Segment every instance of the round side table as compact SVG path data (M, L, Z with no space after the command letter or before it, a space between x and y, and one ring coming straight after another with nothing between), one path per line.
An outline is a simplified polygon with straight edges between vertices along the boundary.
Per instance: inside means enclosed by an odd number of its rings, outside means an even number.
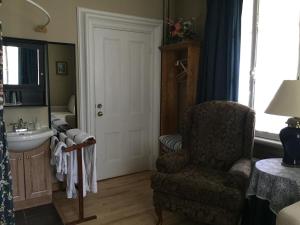
M276 214L282 209L290 205L295 203L300 200L300 168L285 167L281 165L282 158L273 158L271 159L266 159L258 161L255 165L252 174L250 184L248 190L246 194L248 198L249 197L254 195L259 198L265 200L269 201L269 206L271 210Z

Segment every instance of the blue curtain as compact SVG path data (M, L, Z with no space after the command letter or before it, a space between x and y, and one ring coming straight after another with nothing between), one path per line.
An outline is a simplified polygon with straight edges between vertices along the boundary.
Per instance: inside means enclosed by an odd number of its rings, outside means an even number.
M7 225L14 225L15 223L13 206L12 185L12 180L10 168L8 155L6 138L5 125L3 121L3 65L2 58L3 60L2 43L1 20L0 22L0 224ZM0 1L1 6L1 0Z
M25 84L38 85L38 61L37 57L38 57L36 49L23 48L19 48L19 84Z
M214 100L224 100L237 101L238 97L239 72L240 56L241 19L241 17L243 0L207 0L207 14L204 40L201 67L199 75L198 94L197 99L198 103Z

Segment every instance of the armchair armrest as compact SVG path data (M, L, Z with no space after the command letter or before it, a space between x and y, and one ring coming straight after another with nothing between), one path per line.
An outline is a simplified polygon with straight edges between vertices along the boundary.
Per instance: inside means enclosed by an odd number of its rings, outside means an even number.
M252 166L251 161L250 159L241 159L234 163L234 165L230 168L229 173L230 173L234 175L238 175L246 179L248 179L250 178L251 170Z
M227 181L230 182L232 186L233 185L239 187L240 190L246 191L248 187L250 179L252 164L250 159L244 159L246 158L242 159L241 159L235 162L228 172L231 176L229 180Z
M167 153L159 157L156 162L156 165L158 172L167 173L174 173L178 172L185 167L188 161L188 158L186 153L180 152L181 153L176 152L178 153Z

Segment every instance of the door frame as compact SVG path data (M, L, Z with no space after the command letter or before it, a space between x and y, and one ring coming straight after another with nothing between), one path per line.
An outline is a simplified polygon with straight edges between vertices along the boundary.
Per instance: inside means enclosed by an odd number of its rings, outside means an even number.
M92 39L90 31L96 28L116 29L122 31L129 31L150 34L151 36L151 47L150 51L151 55L151 62L150 69L151 81L150 88L151 92L150 97L151 104L150 108L149 141L151 151L149 154L149 168L154 169L155 165L155 161L159 153L159 144L158 139L160 132L160 109L161 75L161 53L159 48L162 44L163 28L163 21L161 20L152 19L107 12L94 10L78 7L77 10L78 34L78 47L79 53L77 93L79 105L77 104L78 110L79 128L93 135L96 135L95 124L96 107L95 96L91 95L92 91L95 90L93 73L90 52L91 54L89 43Z

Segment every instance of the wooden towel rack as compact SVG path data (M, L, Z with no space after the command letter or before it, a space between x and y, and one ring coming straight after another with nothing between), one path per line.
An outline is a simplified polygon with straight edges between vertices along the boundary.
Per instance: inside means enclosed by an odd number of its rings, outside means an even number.
M68 147L64 149L64 152L68 152L77 151L77 155L78 175L78 179L79 205L79 216L78 220L75 220L71 222L66 223L66 225L73 225L81 223L92 220L97 219L97 216L84 217L84 210L83 191L83 180L82 161L82 149L91 145L92 145L96 144L96 140L93 138L89 139L86 142Z

